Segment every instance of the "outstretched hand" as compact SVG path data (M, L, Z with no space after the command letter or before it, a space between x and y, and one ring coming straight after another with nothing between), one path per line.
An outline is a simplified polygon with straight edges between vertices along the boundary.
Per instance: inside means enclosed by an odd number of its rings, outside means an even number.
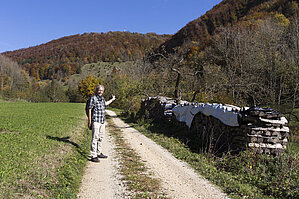
M105 102L106 107L107 106L113 102L116 98L113 94L112 96L113 97L109 100Z

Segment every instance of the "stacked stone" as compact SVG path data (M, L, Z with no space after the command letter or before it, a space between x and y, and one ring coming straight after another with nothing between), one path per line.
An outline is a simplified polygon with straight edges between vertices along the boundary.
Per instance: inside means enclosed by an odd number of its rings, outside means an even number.
M242 131L247 134L247 147L251 148L259 153L272 154L278 154L284 151L286 147L288 141L289 133L289 128L285 125L287 125L287 121L285 117L281 114L271 109L266 109L255 107L253 107L246 110L243 110L240 112L242 116L239 123Z

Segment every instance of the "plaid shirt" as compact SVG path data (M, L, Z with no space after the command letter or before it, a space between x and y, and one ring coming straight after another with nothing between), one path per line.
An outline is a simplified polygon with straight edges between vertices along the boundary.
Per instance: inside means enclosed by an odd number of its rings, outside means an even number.
M92 109L92 122L99 122L103 124L105 121L105 100L103 96L98 96L100 95L96 94L95 95L91 97L90 101L89 108Z

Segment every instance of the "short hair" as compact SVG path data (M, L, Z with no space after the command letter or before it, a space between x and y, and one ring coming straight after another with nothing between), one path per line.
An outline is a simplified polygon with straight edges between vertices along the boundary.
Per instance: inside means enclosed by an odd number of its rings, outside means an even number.
M101 88L105 89L104 88L104 86L102 85L97 85L96 87L96 91L97 91Z

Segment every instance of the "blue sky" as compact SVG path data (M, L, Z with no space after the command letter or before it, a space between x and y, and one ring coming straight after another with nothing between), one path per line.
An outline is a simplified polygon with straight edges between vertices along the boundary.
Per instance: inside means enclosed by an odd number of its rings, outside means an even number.
M153 32L159 34L174 34L188 23L204 14L215 5L221 2L221 0L0 0L0 53L2 52L24 48L37 45L66 36L92 32L125 31L144 33Z

